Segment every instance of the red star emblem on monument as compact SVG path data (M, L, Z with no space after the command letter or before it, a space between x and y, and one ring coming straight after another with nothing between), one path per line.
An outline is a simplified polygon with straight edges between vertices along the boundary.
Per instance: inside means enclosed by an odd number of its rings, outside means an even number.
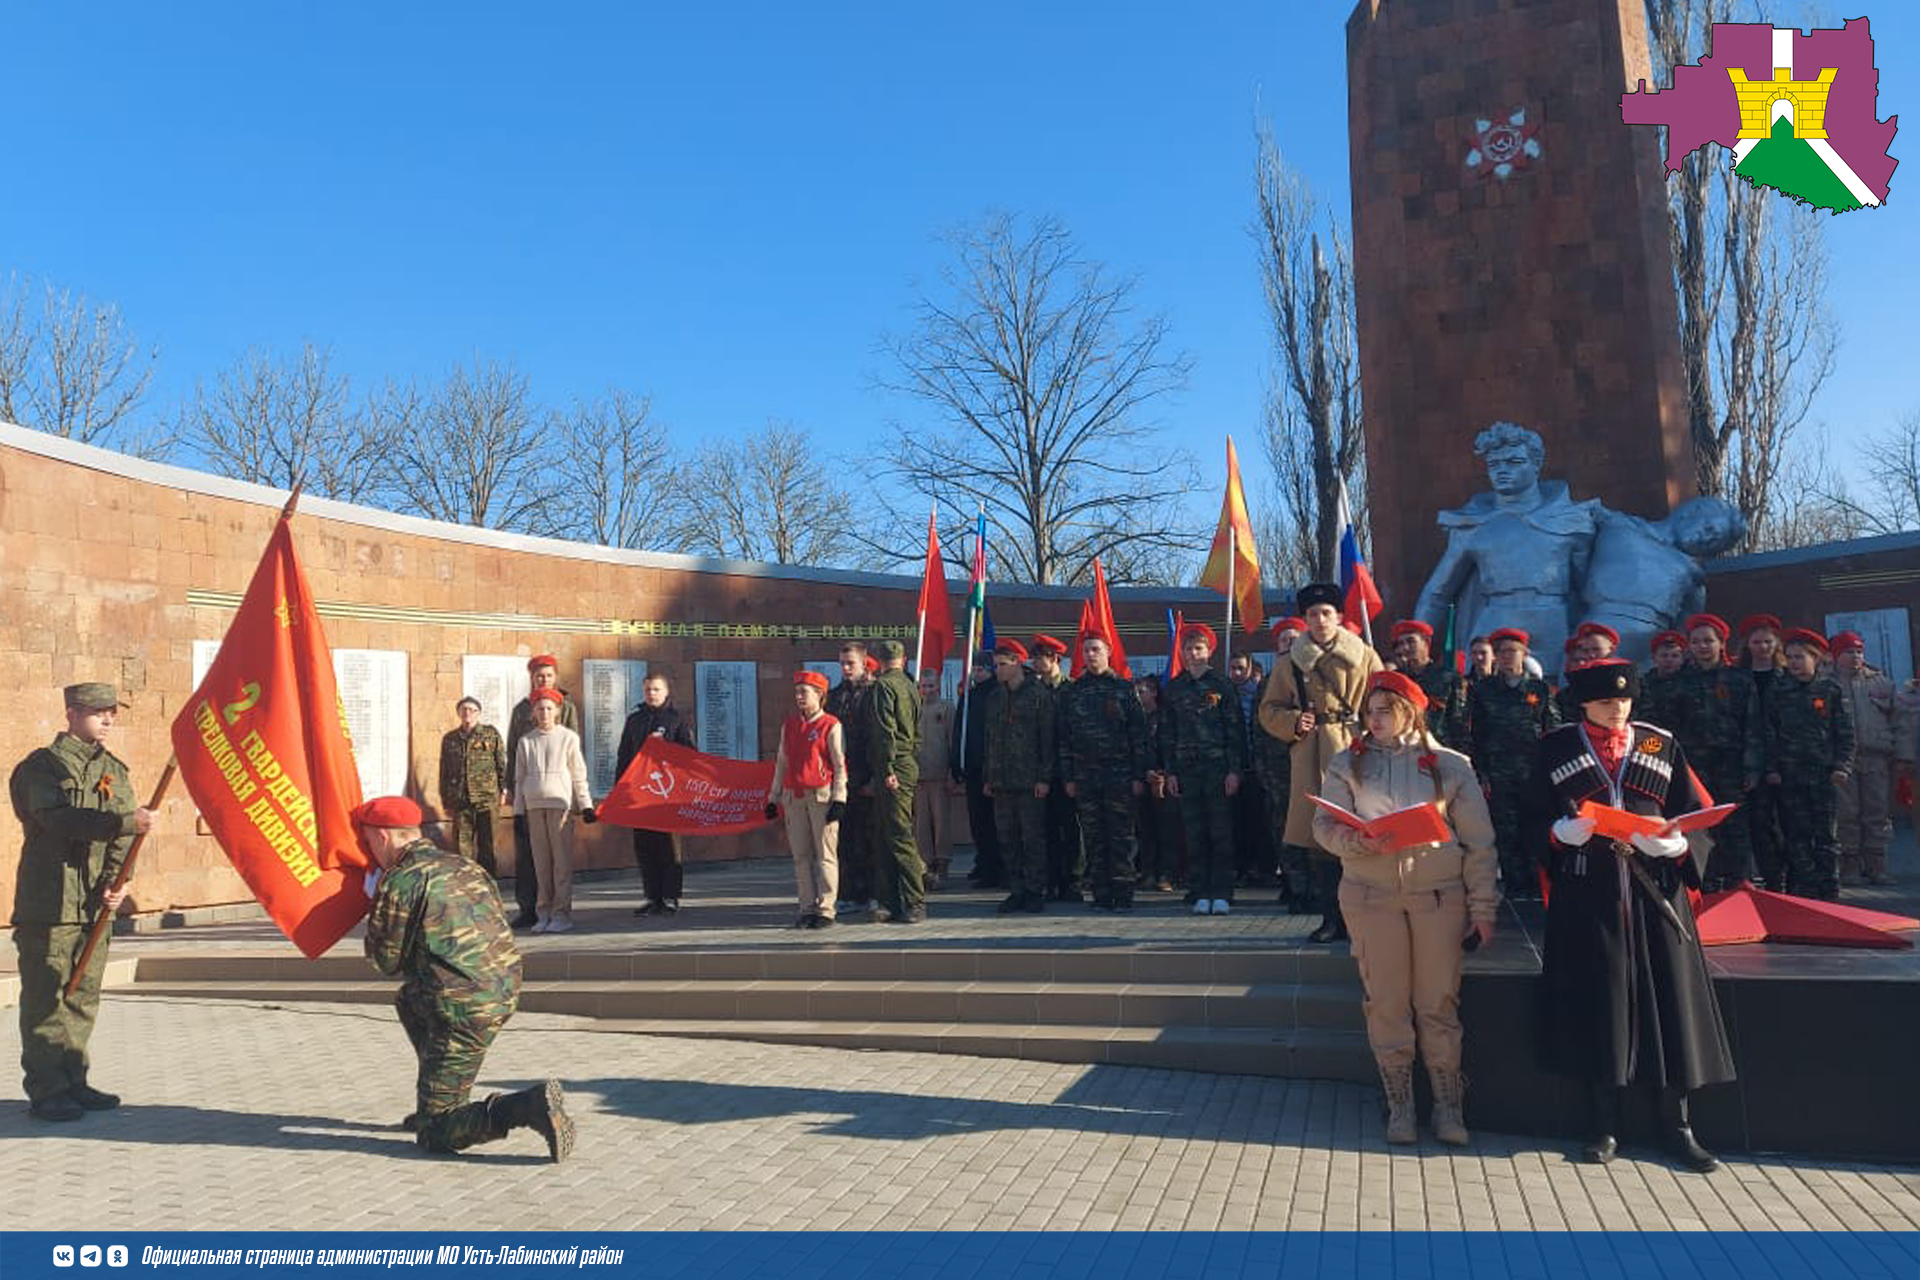
M1466 136L1470 146L1465 164L1483 178L1490 175L1504 181L1517 170L1524 170L1543 154L1541 146L1535 135L1540 126L1528 122L1525 108L1515 108L1500 120L1478 119L1474 122L1474 131Z

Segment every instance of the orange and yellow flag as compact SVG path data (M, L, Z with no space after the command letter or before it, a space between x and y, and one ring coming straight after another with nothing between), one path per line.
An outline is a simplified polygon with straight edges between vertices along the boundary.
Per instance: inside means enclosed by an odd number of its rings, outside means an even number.
M1261 630L1264 620L1257 553L1233 442L1229 436L1227 443L1228 475L1221 516L1199 585L1231 597L1239 611L1241 626L1248 634Z

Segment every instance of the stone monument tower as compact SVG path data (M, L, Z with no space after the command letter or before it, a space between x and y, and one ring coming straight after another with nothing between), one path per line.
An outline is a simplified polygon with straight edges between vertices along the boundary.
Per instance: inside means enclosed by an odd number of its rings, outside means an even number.
M1651 76L1643 0L1360 0L1348 23L1350 139L1355 272L1376 576L1393 610L1408 611L1445 545L1435 513L1462 505L1486 480L1469 442L1496 420L1524 423L1545 437L1550 475L1580 495L1640 516L1659 518L1694 492L1657 131L1624 125L1619 96Z

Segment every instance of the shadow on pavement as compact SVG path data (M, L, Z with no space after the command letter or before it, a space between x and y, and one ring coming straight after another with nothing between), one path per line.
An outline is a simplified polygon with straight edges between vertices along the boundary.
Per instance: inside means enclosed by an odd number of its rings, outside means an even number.
M411 1159L448 1159L482 1157L500 1164L547 1164L547 1157L537 1151L508 1151L512 1140L480 1147L459 1156L430 1154L417 1148L412 1135L398 1124L384 1125L325 1116L272 1114L175 1105L127 1103L115 1111L96 1113L74 1122L48 1123L31 1118L24 1101L0 1108L0 1142L29 1139L79 1139L115 1143L146 1143L171 1146L187 1144L229 1147L256 1147L284 1151L343 1151Z

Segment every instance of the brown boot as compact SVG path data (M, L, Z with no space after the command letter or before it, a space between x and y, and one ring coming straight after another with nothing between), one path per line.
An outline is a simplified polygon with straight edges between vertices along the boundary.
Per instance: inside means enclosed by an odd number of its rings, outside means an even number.
M1457 1069L1442 1069L1430 1065L1428 1071L1434 1102L1431 1120L1435 1136L1440 1142L1454 1146L1468 1146L1472 1140L1464 1123L1463 1110L1464 1078Z
M1379 1068L1388 1111L1385 1127L1386 1142L1396 1145L1408 1145L1417 1142L1417 1125L1412 1083L1412 1064L1394 1064L1380 1063Z

